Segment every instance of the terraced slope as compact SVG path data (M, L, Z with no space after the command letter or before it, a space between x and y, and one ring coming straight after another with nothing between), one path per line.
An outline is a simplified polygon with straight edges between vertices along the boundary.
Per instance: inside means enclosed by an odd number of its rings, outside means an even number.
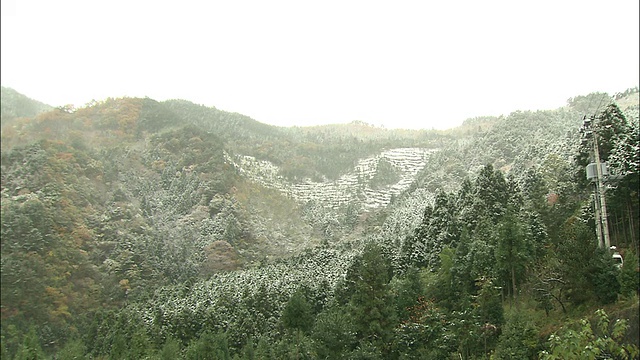
M319 182L308 179L295 183L289 181L281 175L279 167L268 161L260 160L250 156L237 156L233 158L227 157L239 170L241 174L265 186L277 189L300 202L315 201L321 201L329 207L336 207L351 202L359 202L364 210L371 210L387 206L392 198L406 190L414 181L417 175L425 166L430 155L437 150L421 148L396 148L386 150L375 156L359 160L352 171L343 175L335 181L325 181Z

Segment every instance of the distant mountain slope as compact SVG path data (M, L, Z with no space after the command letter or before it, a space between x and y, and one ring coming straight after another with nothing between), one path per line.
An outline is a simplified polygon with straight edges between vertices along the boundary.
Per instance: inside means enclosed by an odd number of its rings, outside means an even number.
M436 150L420 148L399 148L386 150L377 155L359 160L350 173L343 175L335 181L314 181L309 179L296 183L292 183L282 176L278 167L267 161L260 161L250 156L238 156L234 159L229 158L243 175L268 187L277 189L303 203L312 201L324 204L324 206L334 208L352 203L357 203L359 207L368 210L377 209L387 206L393 197L399 195L410 187L415 180L418 172L423 169L427 162L429 154Z
M162 103L169 110L185 121L201 128L206 131L214 133L241 149L269 141L284 141L287 137L283 133L281 128L261 123L247 116L237 113L233 113L220 110L214 107L208 107L200 105L184 100L169 100Z
M302 180L310 178L320 182L324 179L335 180L349 172L360 159L376 155L384 149L407 147L438 147L438 142L448 138L435 131L391 130L375 127L359 122L341 125L329 125L306 128L293 127L283 128L261 123L241 114L227 112L211 107L207 107L182 100L171 100L162 103L184 121L195 125L206 131L216 134L226 141L227 148L232 154L248 156L271 162L278 167L279 173L290 181Z
M0 106L0 117L2 125L4 125L14 119L22 117L33 117L38 114L52 109L52 107L36 100L31 99L24 95L19 93L13 89L2 86L0 95L1 99Z
M11 125L2 125L2 205L9 213L20 214L26 201L44 205L45 217L55 215L74 219L67 228L46 229L51 235L65 240L56 244L88 255L80 262L105 277L91 280L100 283L127 280L131 288L146 283L160 285L245 266L297 253L325 242L338 242L361 227L360 209L347 202L328 207L321 194L315 204L293 201L286 195L248 177L229 158L248 156L278 165L278 174L290 184L298 184L306 179L330 181L351 172L359 161L386 152L389 145L429 144L430 138L416 131L403 140L401 132L373 129L379 136L361 139L354 143L352 137L336 132L320 138L310 138L294 130L265 125L244 116L179 100L160 102L147 98L110 98L79 108L57 108L28 117L15 118ZM382 188L398 183L405 186L418 168L414 166L383 178L368 170L372 186ZM9 114L19 113L17 102L2 101ZM404 161L389 158L389 164L403 167ZM84 233L82 241L73 239L72 233ZM8 243L21 240L7 237ZM136 272L129 266L136 264Z

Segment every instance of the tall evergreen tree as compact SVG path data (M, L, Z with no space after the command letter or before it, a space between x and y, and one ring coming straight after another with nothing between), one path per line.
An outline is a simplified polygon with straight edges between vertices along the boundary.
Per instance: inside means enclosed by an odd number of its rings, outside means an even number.
M418 299L424 295L424 290L418 269L414 268L409 268L401 278L394 278L394 288L396 308L396 313L399 320L407 320L411 314L411 309L418 303Z
M29 331L25 335L23 341L16 354L14 358L16 360L35 360L46 359L46 356L41 346L39 338L37 334L34 326L30 326Z
M558 244L557 255L561 262L561 266L563 277L567 280L568 290L567 297L576 305L588 300L591 295L590 286L587 280L588 276L585 265L589 263L596 246L596 241L595 236L578 218L571 218L565 225L563 229L562 236L563 241Z
M351 318L351 314L347 312L344 307L335 304L318 315L312 333L312 337L315 342L315 349L317 354L320 359L342 359L346 358L346 354L350 352L356 343L354 324Z
M510 194L507 181L504 176L499 170L495 170L491 164L487 164L481 169L475 181L475 200L473 206L474 214L479 215L483 213L487 214L496 224L502 215L506 212Z
M167 360L180 359L181 357L181 350L180 343L174 337L170 336L166 338L166 339L160 350L159 354L159 358L163 360Z
M460 230L456 206L456 202L454 197L442 191L438 191L435 196L434 204L425 208L421 224L416 228L413 234L405 239L401 252L404 266L409 267L413 266L434 268L438 266L439 259L438 255L444 246L455 247L460 237Z
M294 330L298 330L307 334L313 325L313 320L314 320L311 306L307 300L302 290L298 289L291 297L285 306L282 316L282 322L287 329Z
M494 354L496 359L505 360L533 359L536 355L536 351L538 340L538 333L533 322L520 312L516 311L507 317L507 321L501 334Z
M531 259L532 251L531 247L526 238L522 223L516 214L510 209L500 223L498 228L499 232L498 241L496 249L496 264L499 275L503 281L503 285L509 289L508 293L514 298L518 295L517 286L519 283L523 282L527 265Z
M615 102L610 104L597 116L595 124L595 130L598 136L598 146L600 153L600 157L601 161L608 161L612 151L623 135L629 132L627 120L624 114Z
M194 339L189 345L186 351L186 359L191 360L231 360L227 337L225 333L212 333L208 331L204 331L198 339Z
M606 192L610 195L608 205L612 229L612 242L619 247L631 247L636 252L640 251L640 246L638 239L640 232L640 198L638 192L640 188L640 123L637 119L629 119L629 125L626 133L618 135L617 140L611 151L608 161L615 180L610 182L611 189Z
M389 288L391 272L389 261L383 257L380 246L373 243L367 243L361 257L356 260L351 269L356 280L350 303L350 309L356 330L359 339L374 344L384 352L388 354L393 336L393 329L396 324L396 316L392 298Z

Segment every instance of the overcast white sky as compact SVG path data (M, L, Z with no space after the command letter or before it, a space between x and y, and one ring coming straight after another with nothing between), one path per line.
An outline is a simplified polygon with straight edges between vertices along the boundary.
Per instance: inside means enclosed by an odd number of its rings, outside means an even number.
M55 106L67 104L83 105L91 100L125 96L148 97L158 100L178 98L250 116L258 121L278 125L309 125L360 120L390 128L447 128L457 126L468 117L507 114L515 110L554 109L563 106L568 98L600 90L611 94L639 85L639 0L434 1L302 1L258 1L26 0L2 0L1 41L1 83L33 98Z

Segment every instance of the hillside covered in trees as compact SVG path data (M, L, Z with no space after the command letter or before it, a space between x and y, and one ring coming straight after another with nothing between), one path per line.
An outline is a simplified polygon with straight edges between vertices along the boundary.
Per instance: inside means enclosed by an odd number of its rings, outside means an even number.
M460 127L444 131L382 129L365 123L285 128L266 125L245 116L180 100L159 102L148 98L111 98L77 107L53 108L2 87L1 221L2 270L1 313L2 359L181 359L411 359L638 358L638 268L640 145L638 88L614 95L595 93L572 97L563 108L543 111L516 111L507 116L470 118ZM592 117L602 159L611 173L605 180L611 242L625 258L622 267L614 264L610 250L598 247L591 182L585 177L585 167L592 161L592 143L581 139L582 120Z

